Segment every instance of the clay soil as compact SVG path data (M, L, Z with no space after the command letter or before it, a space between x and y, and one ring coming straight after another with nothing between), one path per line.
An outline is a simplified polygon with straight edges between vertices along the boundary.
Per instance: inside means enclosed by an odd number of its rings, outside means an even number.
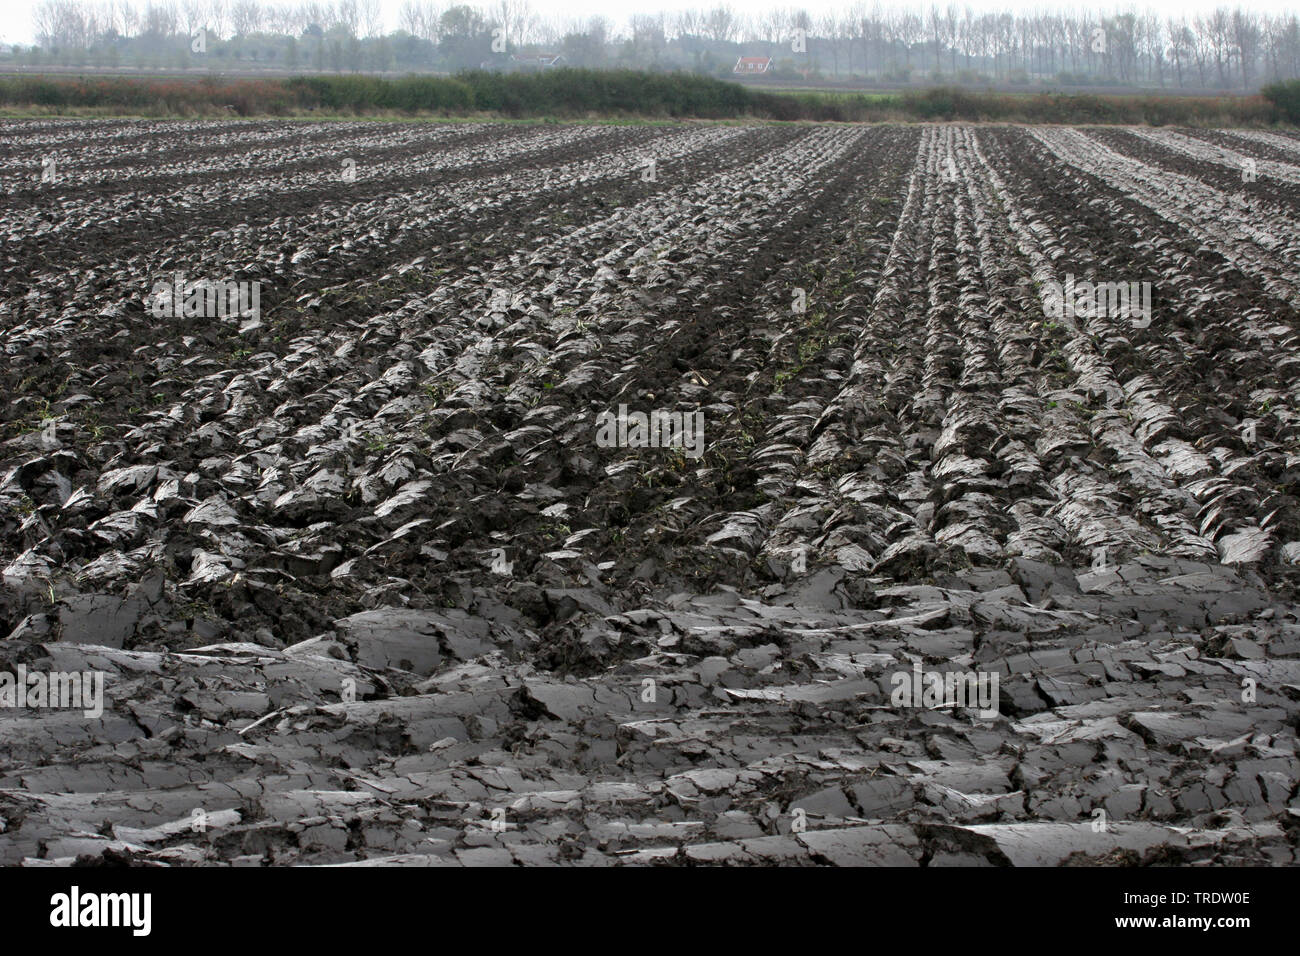
M1295 863L1300 699L1300 505L1300 139L1275 133L958 126L619 127L246 122L17 121L0 124L0 673L103 673L103 714L65 707L0 706L0 863L193 865L772 864L998 865ZM175 276L260 283L257 315L157 316L150 290ZM701 448L603 447L596 416L620 407L702 415ZM1151 282L1151 318L1053 315L1043 291L1069 274L1080 280ZM897 703L897 675L917 670L997 675L992 716L955 700Z

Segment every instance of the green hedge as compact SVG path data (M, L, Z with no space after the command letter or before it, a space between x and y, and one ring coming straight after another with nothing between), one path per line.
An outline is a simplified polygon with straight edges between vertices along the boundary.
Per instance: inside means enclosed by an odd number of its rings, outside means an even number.
M1287 122L1300 125L1300 80L1291 80L1270 85L1263 88L1261 93L1265 100L1269 102L1276 112L1278 118Z
M556 69L538 73L502 74L475 70L452 77L417 75L394 79L357 75L303 76L285 79L0 77L0 105L58 109L87 108L158 115L283 115L311 111L350 114L387 112L455 114L489 113L509 117L584 117L588 116L723 119L752 118L791 121L970 121L1232 125L1240 123L1300 122L1300 81L1268 86L1261 97L1194 97L996 93L942 87L884 95L823 91L769 92L697 74Z
M489 112L514 117L540 116L629 115L674 118L734 118L757 113L792 113L785 103L768 110L755 109L772 97L756 94L736 84L694 74L558 69L541 73L507 74L473 71L454 77L418 76L390 79L367 76L304 76L287 79L233 80L170 78L0 78L0 103L19 106L127 108L167 113L234 110L242 115L275 114L304 110L359 113L381 111L462 113Z

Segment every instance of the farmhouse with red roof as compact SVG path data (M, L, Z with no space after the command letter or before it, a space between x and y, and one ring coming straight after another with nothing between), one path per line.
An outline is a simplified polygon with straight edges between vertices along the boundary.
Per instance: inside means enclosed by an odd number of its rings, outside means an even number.
M771 65L771 57L750 57L740 56L733 70L733 74L746 75L754 75L769 72Z

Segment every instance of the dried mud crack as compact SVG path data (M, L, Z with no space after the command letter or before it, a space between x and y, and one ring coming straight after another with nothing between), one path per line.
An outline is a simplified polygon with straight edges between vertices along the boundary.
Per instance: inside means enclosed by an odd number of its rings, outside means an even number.
M1084 865L1294 864L1298 829L1300 357L1300 140L1276 133L1050 127L631 127L59 121L0 123L3 255L0 464L0 865ZM173 275L259 283L256 315L158 316L150 291ZM1052 312L1050 288L1065 277L1152 283L1151 320ZM698 449L598 442L598 416L622 408L701 417ZM102 708L55 706L56 675L103 680ZM951 696L967 677L990 698ZM59 157L57 181L40 181L47 155Z

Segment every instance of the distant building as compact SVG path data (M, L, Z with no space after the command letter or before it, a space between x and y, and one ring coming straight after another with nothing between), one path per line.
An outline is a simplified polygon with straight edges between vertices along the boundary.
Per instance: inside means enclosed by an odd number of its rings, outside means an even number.
M518 69L547 69L562 65L565 58L562 54L544 53L536 53L532 54L512 54L511 58Z
M750 57L740 56L732 72L738 75L754 75L766 73L771 69L771 57Z

